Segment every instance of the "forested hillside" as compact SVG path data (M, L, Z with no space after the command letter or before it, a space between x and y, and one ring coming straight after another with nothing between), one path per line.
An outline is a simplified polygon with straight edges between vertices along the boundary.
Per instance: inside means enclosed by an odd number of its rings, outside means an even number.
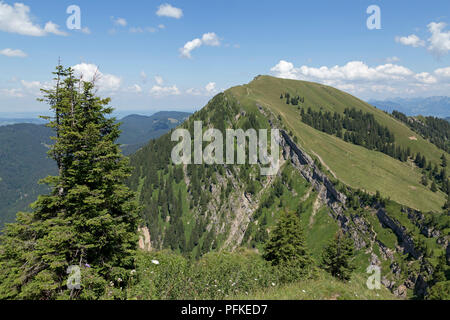
M56 174L56 168L54 162L47 158L47 151L52 142L50 138L52 130L42 125L26 124L17 124L0 127L0 224L1 228L5 222L12 222L17 212L23 210L41 194L48 192L48 188L38 184L38 181L49 174Z
M0 127L0 230L5 223L13 221L18 211L27 211L29 204L36 200L37 196L48 191L48 187L38 184L38 181L48 175L56 174L56 165L53 160L48 158L47 152L53 143L50 137L54 136L51 129L43 125L29 124L15 124ZM158 137L172 128L182 123L189 113L181 112L159 112L151 116L130 115L120 120L122 133L118 141L124 154L128 155L134 152L150 140Z

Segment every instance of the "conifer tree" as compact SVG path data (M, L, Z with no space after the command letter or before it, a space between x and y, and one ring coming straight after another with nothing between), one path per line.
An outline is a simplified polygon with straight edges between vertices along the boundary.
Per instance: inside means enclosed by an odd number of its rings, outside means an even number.
M272 265L294 264L301 267L306 267L312 263L309 252L307 250L305 237L298 217L295 213L283 212L274 230L270 234L270 240L266 243L265 248L264 258L272 263Z
M49 176L41 181L51 187L50 194L40 196L33 205L31 213L18 213L16 223L7 226L0 244L0 299L70 299L126 298L120 288L126 286L130 272L134 264L134 254L137 242L138 210L134 194L125 186L124 181L130 174L131 168L115 142L120 133L119 126L110 115L113 109L107 106L111 99L102 99L94 95L94 83L81 81L75 78L72 69L59 65L56 69L55 88L43 90L44 97L41 101L47 102L54 113L54 117L46 117L55 133L55 142L48 153L56 162L59 176ZM81 268L80 288L67 285L69 265Z
M354 244L352 239L347 236L343 234L342 229L336 233L333 239L325 249L322 256L322 267L333 276L343 281L349 280L352 272L355 268L351 260L354 254Z

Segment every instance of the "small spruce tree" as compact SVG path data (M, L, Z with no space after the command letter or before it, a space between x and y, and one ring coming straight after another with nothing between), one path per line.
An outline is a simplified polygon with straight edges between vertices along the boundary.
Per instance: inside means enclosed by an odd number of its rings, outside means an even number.
M273 265L278 265L290 261L297 261L305 265L311 262L308 250L307 250L305 237L298 217L296 214L288 212L282 212L281 216L279 219L275 228L270 234L270 240L266 243L264 257L266 260L271 261Z
M343 281L349 280L352 272L355 268L352 262L352 258L355 250L353 240L347 236L340 230L335 234L334 238L325 249L322 256L322 268L328 272L333 276Z

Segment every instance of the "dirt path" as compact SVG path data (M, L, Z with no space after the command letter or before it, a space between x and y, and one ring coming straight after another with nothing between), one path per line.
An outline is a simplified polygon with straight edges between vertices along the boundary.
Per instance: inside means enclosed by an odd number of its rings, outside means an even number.
M337 178L336 174L330 169L318 154L311 150L311 154L312 152L319 160L324 167L332 174L334 178Z

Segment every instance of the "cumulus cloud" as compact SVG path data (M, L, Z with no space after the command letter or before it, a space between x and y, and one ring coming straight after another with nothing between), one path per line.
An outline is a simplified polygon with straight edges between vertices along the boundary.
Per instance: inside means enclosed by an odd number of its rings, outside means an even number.
M29 81L21 80L20 82L25 89L31 90L40 89L42 86L41 82L37 81Z
M191 53L191 51L195 49L200 47L202 45L202 41L200 39L196 38L196 39L189 41L180 49L181 56L184 57L188 58L192 58Z
M446 24L442 22L438 23L432 22L428 25L428 29L432 36L428 39L429 43L428 51L429 50L434 54L439 56L447 54L450 50L450 31L442 31L446 26Z
M219 46L220 44L220 42L218 37L216 34L211 32L212 33L207 33L203 34L202 38L202 42L204 45L213 46Z
M423 72L415 75L415 79L422 83L429 84L433 84L437 83L437 79L434 76L427 72Z
M155 82L159 85L162 85L164 82L163 78L160 76L155 76L154 78Z
M180 91L177 87L176 85L170 86L166 86L154 85L150 90L150 94L153 96L157 97L161 97L173 95L180 95L181 92Z
M141 86L137 84L135 84L131 86L126 89L127 92L136 93L142 93L142 91L143 91Z
M220 46L220 42L219 38L215 33L211 32L203 34L202 38L196 38L192 40L187 42L180 50L181 56L187 58L192 58L191 53L194 49L201 47L202 45L211 46Z
M444 31L447 25L446 23L442 22L432 22L427 25L428 30L431 35L427 40L427 42L421 39L417 35L413 34L406 37L401 37L399 36L395 37L395 41L402 44L407 46L418 47L423 47L427 46L427 48L430 52L436 56L442 56L448 54L450 51L450 31Z
M129 29L130 33L144 33L148 32L149 33L154 33L158 31L159 29L163 29L162 28L148 27L132 27Z
M270 70L275 74L283 78L298 79L304 78L326 80L372 80L395 79L401 79L414 73L412 71L405 67L393 64L387 64L378 66L373 68L368 66L362 61L351 61L343 66L335 66L330 68L326 66L323 66L319 68L309 67L304 65L299 68L295 68L291 62L282 60Z
M214 82L210 82L205 86L205 90L209 93L211 94L217 91L216 88L216 83Z
M50 21L51 22L47 22L44 28L45 32L50 33L57 35L63 36L67 36L67 33L60 30L59 31L59 26Z
M444 68L436 69L434 73L437 75L437 76L446 78L450 78L450 67L448 67Z
M6 48L7 49L0 50L0 55L3 55L9 57L22 57L22 58L27 56L27 54L23 52L24 51L18 49L14 49Z
M183 16L183 12L182 9L174 7L171 5L166 3L159 6L157 11L156 14L161 17L168 17L172 18L179 19Z
M127 26L127 22L126 19L118 17L118 18L111 17L111 18L113 22L116 26L125 27Z
M94 64L81 63L76 65L71 68L74 69L75 73L78 77L82 78L83 81L95 81L96 86L98 86L99 90L112 92L117 91L120 87L122 82L121 78L115 75L102 73L96 65Z
M389 63L399 62L400 60L401 59L396 56L394 56L386 58L386 62Z
M411 34L411 35L404 37L397 36L394 40L398 43L400 43L406 46L418 47L422 47L425 46L425 41L421 40L419 37L414 34Z
M23 96L27 95L30 96L41 96L42 94L43 93L39 90L42 89L49 89L53 86L51 82L30 81L25 80L20 80L19 82L21 86L21 88L16 90L18 93Z
M282 78L312 81L321 83L335 87L353 94L368 94L376 92L391 93L399 94L430 90L444 91L444 85L445 79L450 80L450 68L437 69L432 73L426 72L416 73L409 69L400 65L389 63L376 66L369 66L365 63L361 61L351 61L344 65L340 66L338 65L330 67L326 66L318 67L312 67L305 65L296 68L292 62L282 60L270 70L273 75Z
M22 89L17 88L13 88L9 89L5 88L4 89L0 89L0 94L4 96L12 97L17 98L22 98L25 96L22 90Z
M54 34L64 36L68 34L59 29L59 26L50 21L45 24L44 28L42 28L38 25L33 23L30 14L30 8L24 4L20 3L16 3L12 6L0 1L0 31L2 31L24 35L33 36L44 36L50 34Z
M214 82L210 82L203 88L190 88L186 90L186 94L196 96L211 96L217 93L218 91L216 87L216 83Z

